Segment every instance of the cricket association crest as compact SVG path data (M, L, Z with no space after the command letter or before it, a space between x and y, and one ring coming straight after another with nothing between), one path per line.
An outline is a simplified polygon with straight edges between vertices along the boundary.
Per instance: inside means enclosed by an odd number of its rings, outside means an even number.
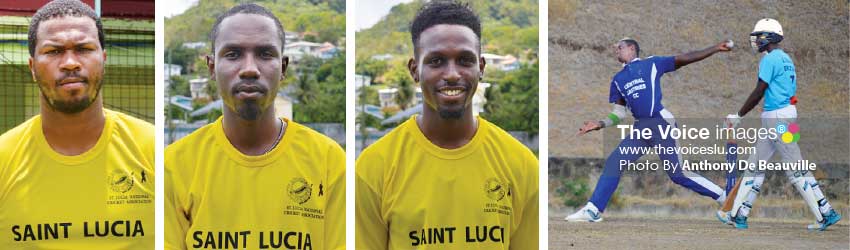
M503 181L497 178L493 177L486 180L485 183L484 190L487 197L497 202L503 199L506 195L510 197L510 185Z
M120 193L125 193L132 189L135 183L134 179L130 174L123 170L119 169L114 169L109 175L107 181L109 186L112 191Z
M296 177L291 180L287 186L287 193L291 200L301 205L309 201L312 195L312 185L305 179L300 177Z
M508 182L495 177L486 180L484 186L484 191L486 195L491 201L485 203L483 209L484 213L493 213L510 216L512 213L512 199L510 198L512 195L512 185Z

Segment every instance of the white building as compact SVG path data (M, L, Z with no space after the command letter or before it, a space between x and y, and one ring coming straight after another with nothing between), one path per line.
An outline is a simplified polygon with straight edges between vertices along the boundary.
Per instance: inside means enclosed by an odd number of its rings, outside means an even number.
M397 101L396 103L396 98L398 94L398 88L393 87L391 88L382 89L378 90L379 97L379 101L381 108L392 106L398 106ZM413 106L422 102L423 100L423 96L422 91L420 87L416 86L414 89L414 95L409 106Z
M487 68L494 68L503 71L510 71L518 69L520 65L519 60L511 55L507 55L505 56L493 54L486 53L482 53L481 57L482 56L485 60L487 64Z
M209 97L205 90L206 86L208 83L208 79L206 78L198 78L200 79L195 79L189 80L190 88L191 95L192 99L206 98L210 98Z
M298 41L300 42L295 42L290 44L286 44L284 48L284 55L288 56L293 62L300 61L304 56L309 55L315 56L314 51L321 47L322 44L310 42L302 41Z
M182 46L183 48L194 49L200 49L206 47L206 43L204 42L185 42L187 43L183 43Z
M366 86L370 86L371 84L371 77L364 75L356 74L355 77L355 90L360 89L360 87Z
M393 106L397 106L395 99L396 94L397 96L398 89L396 88L387 88L385 89L380 89L378 90L379 100L380 107L383 108Z

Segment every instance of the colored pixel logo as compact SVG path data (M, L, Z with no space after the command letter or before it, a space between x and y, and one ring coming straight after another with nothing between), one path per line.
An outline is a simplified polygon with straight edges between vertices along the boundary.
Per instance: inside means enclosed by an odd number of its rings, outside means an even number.
M776 128L777 132L781 135L781 139L784 143L788 144L797 142L800 139L799 126L797 123L788 123L790 124L779 123Z

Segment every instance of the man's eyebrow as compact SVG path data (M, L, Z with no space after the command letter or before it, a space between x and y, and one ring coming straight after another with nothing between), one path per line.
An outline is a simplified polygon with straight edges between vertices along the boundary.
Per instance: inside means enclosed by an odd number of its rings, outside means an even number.
M242 50L247 49L249 48L245 45L238 43L226 43L221 46L220 50ZM249 49L258 50L277 50L281 49L277 46L273 44L260 44L260 45L252 46L254 47Z
M42 43L41 47L44 48L61 48L66 47L66 43L62 43L46 41ZM97 43L94 41L84 41L82 42L77 42L72 45L72 47L82 47L87 46L94 45Z

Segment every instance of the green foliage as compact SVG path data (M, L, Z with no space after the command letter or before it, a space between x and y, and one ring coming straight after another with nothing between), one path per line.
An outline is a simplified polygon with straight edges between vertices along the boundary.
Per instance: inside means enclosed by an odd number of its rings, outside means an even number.
M387 70L389 66L387 62L382 60L375 60L370 58L366 58L357 62L356 63L356 74L364 75L368 76L372 78L373 83L375 82L376 78L384 74Z
M170 78L171 82L168 87L168 91L170 96L180 95L189 97L191 94L190 88L188 80L181 76L173 76Z
M286 31L309 32L315 33L316 41L323 42L327 41L337 45L345 35L345 0L293 0L281 1L267 0L254 2L268 8L281 22ZM165 19L165 42L168 48L175 48L186 42L196 42L200 41L209 42L207 37L211 30L217 16L242 1L234 0L205 0L188 9L184 13Z
M293 94L296 102L293 106L293 116L294 120L304 123L345 123L345 62L344 51L331 59L326 61L317 58L307 57L303 58L299 67L300 73L291 84L295 84L295 90Z
M166 63L180 65L183 67L181 74L188 74L193 69L188 66L194 65L200 51L193 49L183 48L182 46L178 45L171 48L167 48L165 56Z
M560 182L563 184L555 189L555 194L562 199L564 205L568 207L578 207L582 206L586 203L589 198L589 193L590 189L587 182L586 178L574 178L562 177Z
M391 64L392 65L384 75L384 84L387 85L396 87L398 91L396 95L395 100L401 110L407 109L412 102L415 94L414 86L415 84L406 65L400 59L396 62Z
M486 94L487 102L484 108L485 112L481 113L481 116L489 121L499 125L502 129L510 131L527 131L533 133L538 133L538 102L539 98L538 93L538 63L528 65L523 65L520 69L506 73L504 77L492 80L491 85Z
M534 0L474 0L468 2L482 19L482 47L486 53L522 55L528 50L533 50L531 54L536 58L538 41L538 1ZM396 5L391 8L390 13L372 27L357 32L356 37L358 62L375 55L390 54L407 58L412 56L413 50L409 29L409 25L418 10L423 4L423 0L417 0L412 2Z

